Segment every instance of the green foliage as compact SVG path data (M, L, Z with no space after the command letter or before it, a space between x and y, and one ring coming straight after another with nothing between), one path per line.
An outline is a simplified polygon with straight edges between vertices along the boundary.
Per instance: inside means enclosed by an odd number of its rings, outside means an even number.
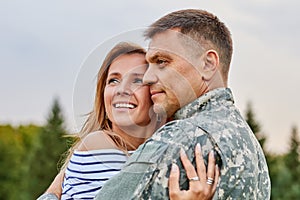
M39 196L40 194L44 192L52 181L59 170L58 168L58 164L60 161L61 156L67 149L66 139L63 137L67 134L64 125L64 118L62 114L61 108L57 99L55 99L52 106L51 110L47 118L47 123L43 126L39 135L39 144L36 150L35 160L30 167L33 172L34 170L34 177L31 182L31 193L35 195L35 197Z
M67 148L67 143L73 140L68 140L63 136L67 134L64 124L64 118L58 100L54 100L53 104L49 113L46 124L42 126L30 125L14 127L10 125L0 125L0 199L11 200L27 200L36 199L47 188L58 171L57 163L59 163L60 158ZM271 200L287 200L300 199L300 182L299 137L297 127L293 126L291 131L288 151L282 155L277 155L265 151L269 168L272 186ZM255 114L250 103L248 105L246 115L246 120L263 148L265 143L266 139L261 133L261 125L255 118Z
M248 103L245 115L246 120L249 126L252 130L257 138L265 153L268 164L269 170L272 186L271 195L271 199L280 200L300 199L300 171L299 148L300 141L299 143L297 128L293 126L289 144L289 149L287 153L282 155L271 154L271 153L266 151L265 148L266 137L261 133L261 126L259 122L255 118L255 114L252 108L251 103Z
M266 153L265 148L264 150L265 145L264 147L266 141L266 137L261 133L261 126L259 122L255 119L255 115L252 106L253 105L249 102L247 105L246 113L245 115L246 121L253 132L258 140L265 153Z
M15 128L9 125L0 126L0 152L1 150L0 159L0 195L1 199L31 199L27 192L29 188L28 182L31 179L30 174L29 162L30 164L34 158L35 150L37 142L37 138L41 128L35 125L21 126ZM25 195L18 196L23 193Z
M300 143L298 137L297 127L294 126L292 129L289 145L289 150L285 158L285 162L287 167L294 170L291 171L293 172L292 175L293 175L295 179L300 179L295 175L299 175L299 169L298 169L300 164L299 155L299 145Z
M299 161L299 141L298 137L297 128L293 126L290 138L289 149L287 153L282 155L277 155L270 156L270 159L268 161L272 186L272 194L271 199L279 200L300 199L300 178L299 180L300 173L299 168L300 170Z
M300 195L300 178L299 180L300 174L300 170L299 149L299 143L300 145L299 138L297 128L296 126L292 127L292 128L289 145L289 150L285 156L284 162L285 162L286 169L290 174L288 181L289 188L286 189L290 191L288 192L285 197L287 199L299 199Z
M0 177L0 199L11 200L27 200L36 199L49 185L58 171L57 164L61 156L67 149L66 140L63 136L67 134L64 125L64 120L58 100L54 100L53 105L47 119L47 123L43 126L30 125L15 127L10 126L12 125L0 125Z

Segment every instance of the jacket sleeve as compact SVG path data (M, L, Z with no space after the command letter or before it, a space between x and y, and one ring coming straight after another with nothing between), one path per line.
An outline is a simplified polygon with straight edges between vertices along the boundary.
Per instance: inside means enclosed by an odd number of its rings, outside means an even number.
M119 173L113 177L105 184L96 197L97 200L103 199L107 200L112 199L116 200L117 199L169 199L168 194L168 182L171 165L174 161L178 164L181 170L180 184L181 188L187 189L188 185L187 179L179 158L179 152L182 147L185 150L190 160L194 162L194 147L198 141L195 137L195 129L186 129L173 124L172 126L166 126L160 130L142 145L138 149L129 159L124 167Z
M160 143L154 142L150 140L139 148L129 159L127 163L119 173L106 182L96 197L96 199L103 199L107 200L112 199L112 200L121 199L143 199L142 197L144 192L151 183L154 175L158 172L158 168L161 158L165 152L167 148L167 146Z

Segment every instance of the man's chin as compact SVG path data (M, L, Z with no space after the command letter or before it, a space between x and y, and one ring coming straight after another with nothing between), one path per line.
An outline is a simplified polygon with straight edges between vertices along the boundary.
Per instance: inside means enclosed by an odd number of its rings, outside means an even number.
M153 111L157 114L163 116L165 116L167 114L165 108L165 107L160 104L154 104L153 107Z

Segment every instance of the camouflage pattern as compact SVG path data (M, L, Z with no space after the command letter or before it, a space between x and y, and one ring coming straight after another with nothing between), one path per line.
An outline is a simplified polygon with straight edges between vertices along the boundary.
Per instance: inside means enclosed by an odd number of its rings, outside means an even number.
M168 194L168 179L172 162L176 162L181 169L180 185L181 189L188 189L188 181L184 170L180 161L179 155L180 147L185 150L189 158L195 166L194 149L196 144L200 143L203 155L207 165L207 154L214 148L222 158L221 175L216 192L213 199L270 199L270 181L267 164L262 150L257 140L238 110L234 105L233 97L230 89L226 88L220 88L211 91L179 110L175 115L175 120L168 123L162 127L149 139L142 145L138 149L129 159L121 172L108 181L101 190L95 199L156 199L169 199Z

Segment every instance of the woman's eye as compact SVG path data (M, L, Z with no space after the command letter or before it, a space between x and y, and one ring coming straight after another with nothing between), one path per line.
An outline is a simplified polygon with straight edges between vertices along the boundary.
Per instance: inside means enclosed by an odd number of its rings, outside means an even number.
M119 80L115 78L112 78L108 80L107 83L108 84L114 84L119 83Z
M142 84L143 82L144 81L140 78L135 78L134 81L134 83L137 83Z

